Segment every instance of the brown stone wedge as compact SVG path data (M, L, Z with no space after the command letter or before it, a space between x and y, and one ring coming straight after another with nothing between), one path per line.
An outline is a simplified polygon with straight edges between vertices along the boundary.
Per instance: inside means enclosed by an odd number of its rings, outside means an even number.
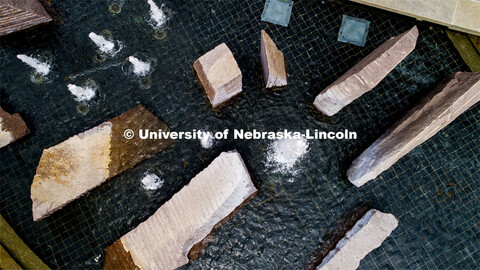
M0 107L0 148L5 146L29 134L30 132L29 128L26 125L22 118L18 113L10 114L5 111Z

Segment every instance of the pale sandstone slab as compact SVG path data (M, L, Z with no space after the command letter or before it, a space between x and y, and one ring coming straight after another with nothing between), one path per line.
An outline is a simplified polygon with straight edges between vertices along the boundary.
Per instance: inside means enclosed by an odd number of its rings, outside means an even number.
M316 269L319 270L350 270L357 269L362 259L369 253L380 246L384 241L398 225L397 219L391 214L386 214L374 209L370 210L359 220L356 223L337 244L335 248L324 258L322 262Z
M52 21L51 17L45 10L41 3L37 0L0 0L0 36L9 34L10 33L21 30L40 24Z
M143 106L139 105L130 110L96 127L74 136L59 144L44 150L31 186L31 192L33 219L36 221L44 218L62 207L66 204L99 185L108 179L119 174L144 160L153 156L173 143L167 140L141 140L138 136L138 130L142 128L156 131L159 129L168 130L167 126ZM132 129L137 136L130 140L124 138L124 132L127 128Z
M389 129L355 160L348 170L347 175L350 181L358 187L375 178L405 155L422 143L427 140L480 100L480 73L459 72L449 76L441 83L415 107Z
M383 9L416 18L420 20L424 20L440 24L448 27L454 29L475 35L480 35L480 16L478 16L480 9L480 1L474 0L400 0L350 0L352 1Z
M141 269L174 269L188 263L192 248L197 245L223 220L232 214L232 212L244 204L257 190L239 153L234 151L222 153L205 169L196 176L181 190L155 212L152 216L137 227L122 237L114 244L107 248L104 269L116 269L134 266Z
M224 103L241 92L242 92L242 75L237 63L232 53L225 43L222 43L196 60L194 64L194 68L206 92L211 104L214 108Z
M287 76L284 57L283 53L279 50L274 42L267 33L263 30L261 30L261 61L263 73L264 80L266 88L281 87L287 85Z
M18 113L13 114L9 114L9 113L5 111L0 107L0 148L5 146L21 138L30 133L30 131L21 117Z
M372 52L319 94L316 98L314 102L315 107L327 116L332 116L346 106L364 94L370 91L379 83L406 57L414 50L418 36L418 30L416 26L410 30L402 34L387 41Z

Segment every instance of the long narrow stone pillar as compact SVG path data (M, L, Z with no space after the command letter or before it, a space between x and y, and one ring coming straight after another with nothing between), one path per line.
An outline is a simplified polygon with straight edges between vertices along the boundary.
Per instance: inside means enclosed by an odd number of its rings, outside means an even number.
M155 155L173 143L171 140L157 139L140 139L137 132L141 129L158 132L160 130L167 131L168 127L142 105L138 105L128 111L96 127L74 136L59 144L44 150L36 171L31 188L31 192L33 219L36 221L44 218L85 193L109 179L131 168L142 161ZM127 139L131 134L127 129L133 130L134 134L133 138Z
M314 104L317 109L328 116L332 116L359 97L370 91L379 83L406 57L414 50L419 33L416 26L410 30L402 34L387 41L363 59L333 83L321 92L315 99Z
M336 269L349 270L357 269L360 264L360 261L369 253L380 246L384 241L398 225L397 219L391 214L383 213L375 209L370 210L360 219L354 225L337 244L335 248L331 250L316 269L319 270L332 270Z
M163 205L149 218L106 249L104 269L174 269L188 263L190 259L194 259L197 247L202 246L201 241L210 234L219 223L224 220L245 203L247 199L254 195L257 190L239 153L233 150L232 152L222 152L210 165L191 180L189 184L182 189Z
M390 128L354 161L348 170L347 175L349 180L358 187L375 178L416 147L431 137L480 100L480 72L475 73L465 72L459 72L449 76L441 83L415 107L409 111L406 115Z

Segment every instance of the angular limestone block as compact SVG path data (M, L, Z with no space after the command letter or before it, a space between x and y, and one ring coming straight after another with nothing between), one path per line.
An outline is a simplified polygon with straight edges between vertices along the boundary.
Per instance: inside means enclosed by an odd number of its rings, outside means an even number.
M0 148L5 146L21 138L30 133L30 131L21 117L18 113L12 115L4 111L0 106Z
M287 75L285 67L285 62L283 53L279 50L274 42L264 30L261 30L261 61L263 73L264 80L266 88L279 87L287 85Z
M222 43L196 60L194 64L194 67L201 82L206 92L211 104L214 108L224 103L242 91L242 74L232 53L225 43Z
M347 174L350 181L358 187L375 178L381 173L386 170L397 161L416 147L434 135L461 114L480 100L480 73L459 72L449 76L440 84L414 108L389 129L366 150L354 161L348 170Z
M46 11L42 5L39 0L0 0L0 36L4 35L31 27L40 24L52 21L51 17Z
M331 250L316 269L319 270L326 270L335 269L350 270L357 269L362 259L373 250L379 247L382 243L391 233L397 226L398 222L392 214L386 214L374 209L370 210L359 220L356 223L337 244L335 249Z
M174 269L188 263L196 254L192 254L198 247L203 239L210 234L217 224L229 216L257 191L251 179L248 171L239 153L233 151L222 153L205 169L196 176L182 189L156 211L152 216L121 238L106 250L104 269L124 269L128 268L153 269Z
M140 139L138 135L138 129L155 131L162 130L168 130L168 127L142 105L137 106L115 118L98 126L72 137L57 145L44 150L39 163L31 188L31 193L33 217L35 221L44 218L73 200L107 180L131 168L142 161L153 156L173 143L171 140ZM134 130L136 136L129 140L123 136L126 129Z
M389 40L376 49L358 63L332 84L322 91L316 98L314 102L315 107L327 116L332 116L346 106L364 94L370 91L379 83L408 55L414 50L418 36L418 30L416 26L410 30L400 35Z

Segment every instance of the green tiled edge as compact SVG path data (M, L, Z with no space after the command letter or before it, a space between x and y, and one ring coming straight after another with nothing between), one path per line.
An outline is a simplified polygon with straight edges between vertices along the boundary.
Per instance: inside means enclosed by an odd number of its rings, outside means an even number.
M480 72L480 54L476 47L470 38L466 35L451 31L447 31L448 36L453 43L455 47L459 52L462 58L469 67L472 72Z
M36 254L22 241L2 216L0 214L0 243L6 250L6 255L12 254L11 255L23 268L28 269L37 269L41 270L46 269L50 269L42 260L38 258ZM8 267L3 267L4 260L3 259L3 250L2 252L2 262L0 266L3 269L13 269Z

